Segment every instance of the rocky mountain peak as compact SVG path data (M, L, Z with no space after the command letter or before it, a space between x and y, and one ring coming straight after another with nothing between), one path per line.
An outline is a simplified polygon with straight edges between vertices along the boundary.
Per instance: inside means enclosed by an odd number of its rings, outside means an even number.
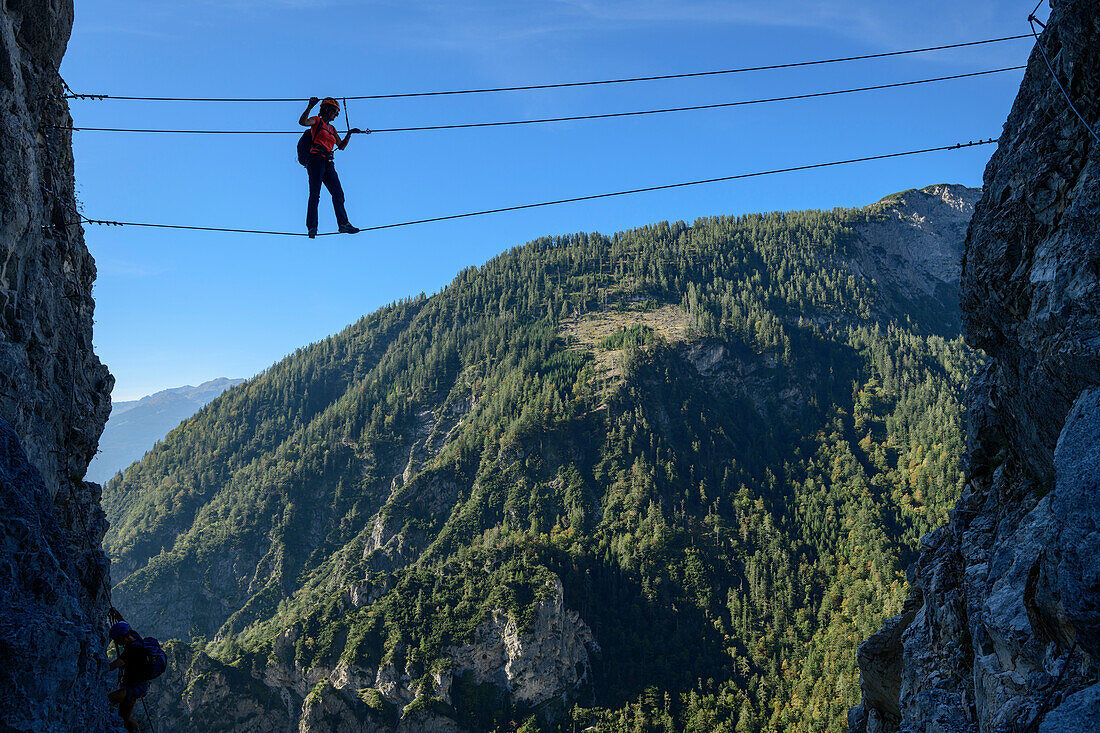
M981 190L954 184L938 184L893 194L866 208L867 218L853 227L859 243L853 250L851 267L857 274L872 278L882 286L883 295L892 306L910 309L915 305L930 315L929 323L938 323L940 333L957 333L960 327L957 315L957 286L961 273L962 245L975 202L980 198Z
M965 216L967 221L972 215L974 207L981 198L981 189L968 187L957 184L945 184L941 183L923 187L920 192L940 201Z
M875 272L882 277L899 278L911 287L909 292L931 294L939 283L956 283L960 278L962 250L966 229L982 191L955 184L938 184L920 189L913 189L884 197L874 207L880 214L879 218L858 230L864 241L872 249L881 248L890 261L890 271Z

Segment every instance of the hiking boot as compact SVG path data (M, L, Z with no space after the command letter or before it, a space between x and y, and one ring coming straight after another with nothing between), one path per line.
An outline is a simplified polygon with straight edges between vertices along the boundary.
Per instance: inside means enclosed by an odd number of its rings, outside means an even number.
M342 233L354 234L360 232L360 229L354 226L349 223L339 224L339 232Z
M315 238L317 233L317 229L315 228L309 228L307 232L308 233L308 237L311 239Z

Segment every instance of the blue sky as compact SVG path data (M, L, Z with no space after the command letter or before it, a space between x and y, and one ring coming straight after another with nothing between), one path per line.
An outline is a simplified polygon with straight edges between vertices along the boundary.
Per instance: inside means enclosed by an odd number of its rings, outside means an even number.
M999 1L895 3L882 0L773 0L769 3L707 0L422 2L411 0L192 0L188 2L81 0L62 74L77 92L124 95L290 97L357 95L672 73L880 52L1027 32L1028 3ZM116 400L220 376L251 376L299 347L327 336L387 302L446 286L457 271L538 236L584 231L610 232L658 221L757 211L865 205L895 191L944 181L978 186L992 147L734 182L314 241L229 234L89 227L85 238L98 266L95 349L117 378ZM999 135L1023 72L859 95L658 116L491 129L381 134L357 138L336 158L352 222L361 226L931 146ZM78 197L91 218L285 230L303 230L306 182L290 136L144 136L75 132ZM968 49L805 69L609 87L350 103L351 125L374 128L580 114L720 102L909 80L1026 63L1031 44L1024 40ZM71 107L78 126L294 129L303 104L190 104L76 101ZM333 229L332 208L322 193L321 229Z

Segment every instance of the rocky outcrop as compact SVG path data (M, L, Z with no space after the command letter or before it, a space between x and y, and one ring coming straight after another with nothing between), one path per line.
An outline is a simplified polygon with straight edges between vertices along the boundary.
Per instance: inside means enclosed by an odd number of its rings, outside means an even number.
M948 525L924 539L922 554L912 572L911 610L868 639L859 651L864 702L848 718L859 731L1094 731L1100 716L1100 277L1100 145L1071 110L1036 49L999 144L985 174L984 190L968 232L962 287L964 318L969 343L985 350L991 360L970 390L969 481ZM1093 0L1060 0L1040 41L1082 115L1096 128L1100 120L1100 9Z
M1065 417L1081 390L1097 381L1100 351L1096 338L1100 323L1097 308L1098 227L1100 146L1073 113L1036 50L996 152L986 172L985 195L976 210L969 236L961 298L968 341L990 354L995 360L985 379L996 389L988 419L1031 476L1049 486L1053 480L1053 451ZM1062 0L1057 6L1041 42L1076 105L1097 130L1100 108L1100 10L1094 2ZM984 425L978 425L976 468L990 462L989 447L997 446Z
M72 0L25 0L4 3L0 15L0 230L0 410L4 515L0 538L0 651L5 694L0 699L0 719L12 729L42 731L99 730L107 726L104 621L107 563L100 546L105 527L97 486L81 482L108 413L111 377L92 352L92 285L96 271L74 214L73 158L68 134L51 126L71 125L58 71L74 18Z
M157 719L178 729L251 731L296 730L300 733L327 733L333 731L373 731L392 733L460 733L457 710L471 702L461 698L472 689L488 690L516 709L546 712L556 703L560 709L581 697L591 684L591 655L600 650L591 630L576 612L565 607L561 582L555 577L548 584L549 597L533 606L531 623L525 625L498 608L478 627L467 642L444 649L443 660L429 674L418 676L390 661L373 670L342 661L333 666L300 667L294 651L303 631L296 625L287 629L275 640L269 664L262 670L249 672L216 660L184 643L171 643L169 672L157 682L160 693L149 703Z
M890 305L909 311L923 312L942 334L957 334L960 329L956 301L961 271L962 246L975 205L982 191L955 184L937 184L888 196L865 210L870 214L866 221L855 224L854 231L861 244L853 249L851 267L855 273L875 280L883 297Z
M945 284L958 283L961 275L962 247L975 206L981 195L981 190L954 184L938 184L919 189L909 190L885 197L872 207L879 215L854 227L864 246L859 248L858 266L861 272L891 290L900 290L911 297L921 294L932 296Z
M58 523L48 488L40 473L26 457L12 428L0 417L0 516L4 516L0 537L0 653L5 661L0 667L0 719L9 731L94 731L107 729L105 640L99 612L103 603L102 587L86 585L107 575L107 561L98 553L73 553L72 535ZM91 530L101 535L105 526L100 516Z
M500 612L479 626L470 642L447 650L447 655L452 661L451 675L468 675L475 684L492 683L508 695L514 704L525 707L536 707L555 699L566 700L574 698L579 690L591 682L590 653L598 652L599 646L590 629L577 613L565 607L561 582L555 577L552 582L551 597L536 605L533 622L529 628L521 629L515 620Z
M67 132L53 127L72 125L66 103L56 97L64 91L57 70L66 46L73 17L72 0L30 0L16 4L6 3L0 19L0 188L5 194L0 199L0 414L12 425L32 463L39 468L52 494L65 484L84 475L110 409L109 393L114 382L92 351L92 324L94 305L90 292L97 272L76 219L71 139Z
M247 672L222 663L184 643L170 642L165 647L169 662L165 674L155 682L157 694L150 694L146 700L150 713L157 723L157 730L231 730L243 733L265 733L296 730L295 720L300 697L292 707L289 693L280 694L251 678Z
M99 580L107 577L107 562L100 552L73 552L74 544L79 546L82 528L63 528L57 520L48 488L38 469L29 462L10 426L0 417L0 514L4 519L0 536L0 651L5 661L0 666L0 684L5 692L0 698L0 718L8 730L27 731L111 730L106 703L106 669L104 629L105 594ZM101 537L106 525L99 513L89 530Z

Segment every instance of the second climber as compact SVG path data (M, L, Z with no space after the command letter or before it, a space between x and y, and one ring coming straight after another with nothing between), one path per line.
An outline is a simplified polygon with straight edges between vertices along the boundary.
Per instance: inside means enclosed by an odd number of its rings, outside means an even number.
M117 706L127 731L138 731L140 726L133 716L135 704L147 694L150 682L163 674L167 666L167 657L158 640L152 637L141 637L113 608L110 613L115 622L109 631L109 637L120 649L119 656L108 665L110 670L121 669L119 688L109 694L108 699L111 704Z
M349 222L344 203L344 193L333 162L334 150L346 148L352 134L363 132L357 128L350 129L342 140L332 122L340 114L340 107L337 101L329 96L321 102L319 114L311 117L310 112L320 99L313 97L299 119L299 124L311 128L302 139L308 146L308 152L300 151L299 159L308 170L309 194L306 221L308 237L315 238L318 225L318 207L322 182L331 195L339 232L353 234L361 231Z

